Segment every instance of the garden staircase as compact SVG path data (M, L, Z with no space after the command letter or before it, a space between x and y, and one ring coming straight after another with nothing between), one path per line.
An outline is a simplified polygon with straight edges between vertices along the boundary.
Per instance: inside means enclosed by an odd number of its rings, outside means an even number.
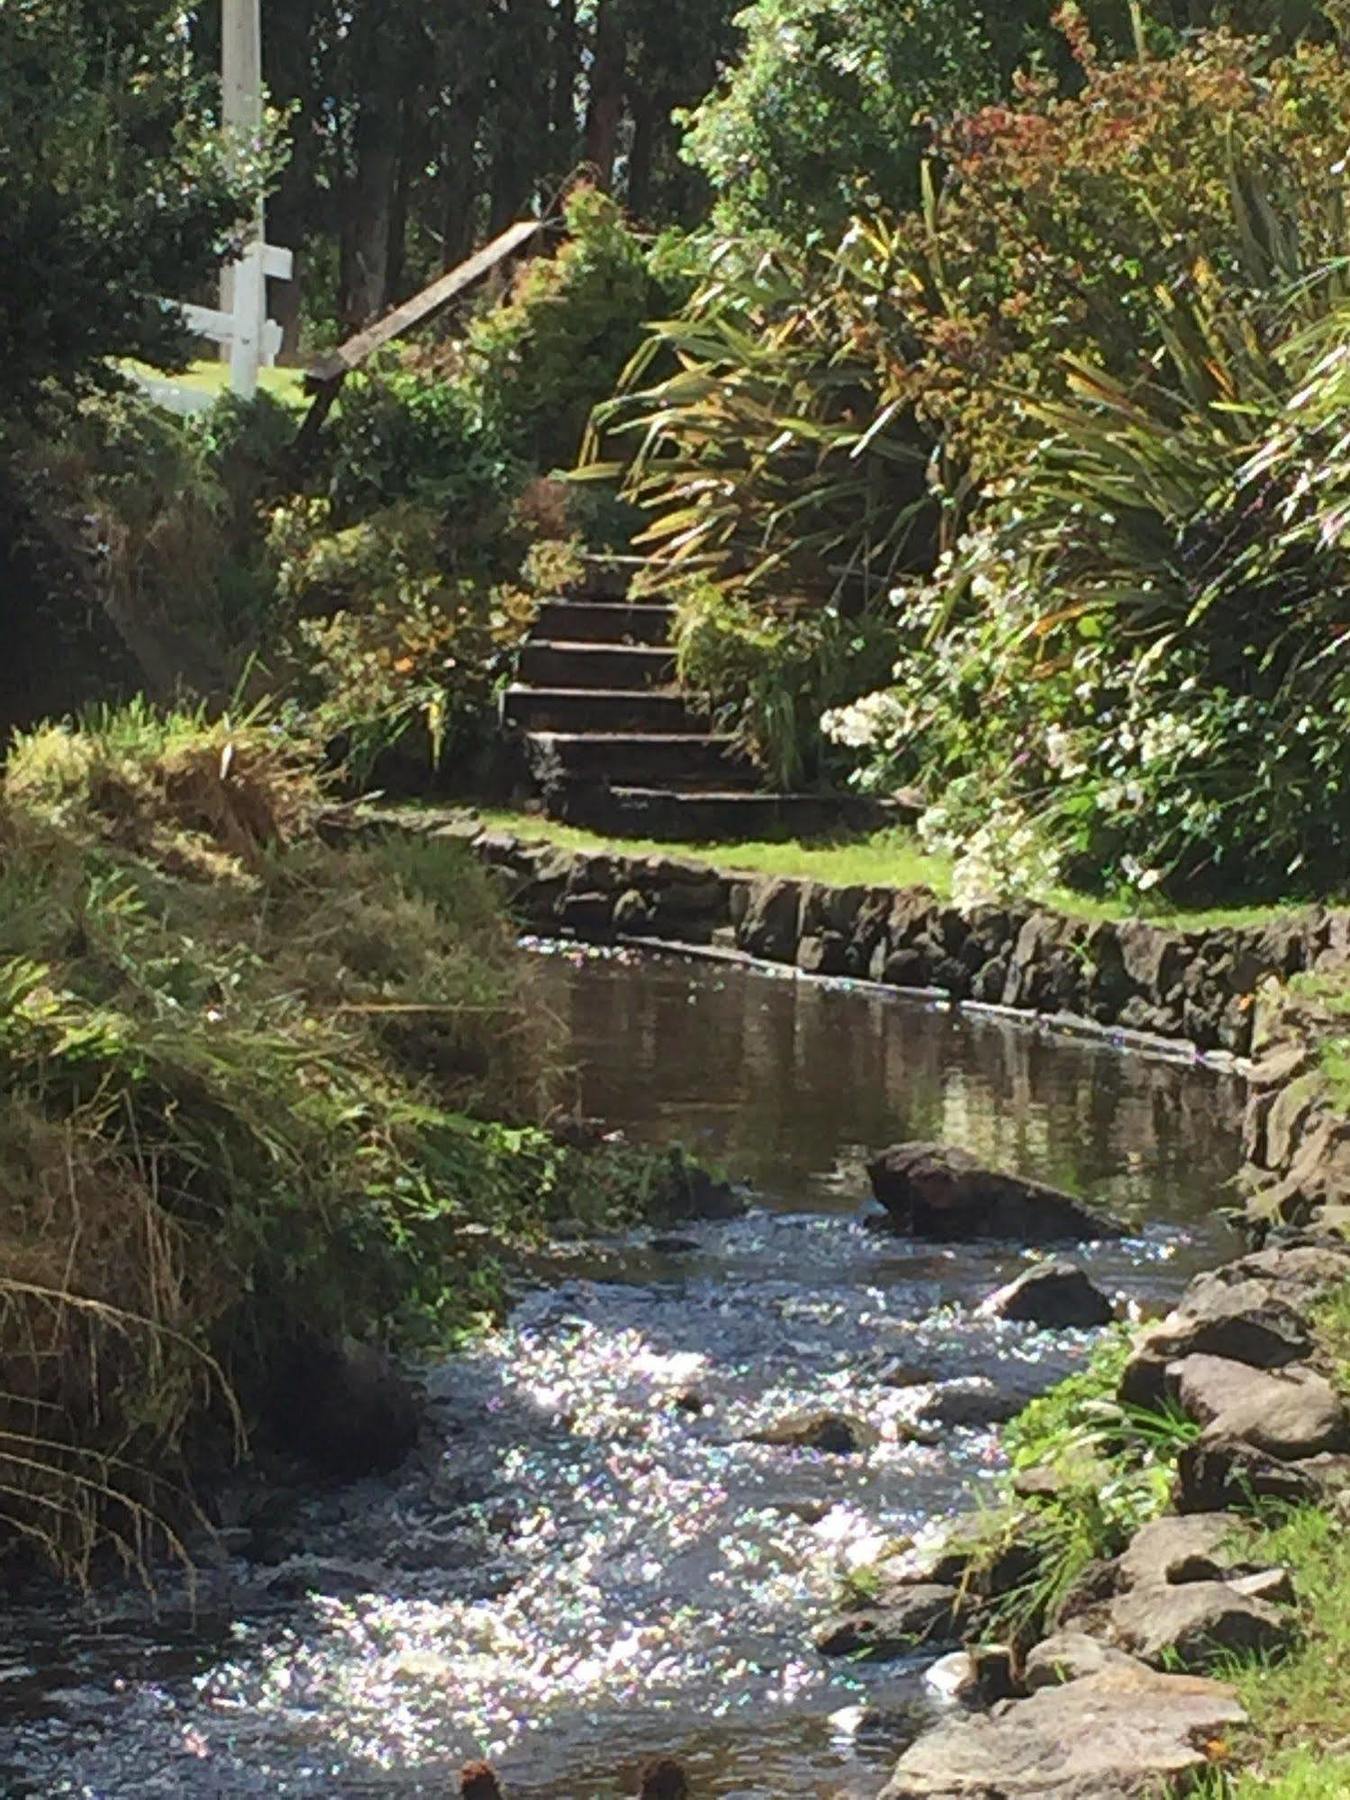
M545 600L520 653L517 680L503 698L504 721L523 735L528 762L550 817L610 835L693 842L813 835L840 825L843 802L832 796L767 793L758 787L759 774L730 737L713 732L679 686L671 637L673 607L657 599L631 599L598 573L583 596Z

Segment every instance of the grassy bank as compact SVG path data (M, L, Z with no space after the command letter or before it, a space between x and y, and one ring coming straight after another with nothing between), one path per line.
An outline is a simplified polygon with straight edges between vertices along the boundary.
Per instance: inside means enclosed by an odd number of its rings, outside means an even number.
M1239 1800L1339 1800L1350 1791L1350 1703L1345 1694L1344 1671L1350 1663L1350 1539L1337 1509L1310 1506L1270 1514L1250 1553L1262 1565L1289 1569L1299 1603L1301 1635L1295 1651L1281 1661L1242 1660L1229 1670L1252 1724L1233 1746L1235 1764L1243 1771L1223 1789ZM1350 1394L1350 1289L1349 1285L1322 1303L1316 1319L1316 1333L1324 1366L1342 1392Z
M723 844L685 844L626 838L615 839L530 814L485 808L480 813L485 825L529 839L546 840L568 849L595 851L610 850L623 855L675 855L729 869L813 880L837 886L926 886L944 897L952 892L952 860L925 852L907 829L891 828L865 835L824 841L741 841ZM1069 889L1057 889L1047 896L1047 903L1073 916L1116 920L1136 916L1183 929L1256 925L1305 909L1299 906L1151 910L1098 899Z
M1296 1595L1299 1631L1293 1648L1282 1657L1256 1656L1217 1659L1213 1673L1234 1685L1251 1723L1227 1742L1206 1791L1212 1800L1339 1800L1350 1791L1350 1705L1345 1696L1343 1672L1350 1657L1350 1540L1335 1502L1290 1508L1268 1505L1257 1511L1255 1532L1243 1539L1242 1558L1254 1566L1287 1569ZM1024 1523L1018 1541L1032 1543L1041 1556L1036 1575L1003 1602L1007 1623L1042 1622L1055 1603L1096 1559L1117 1554L1139 1525L1169 1509L1175 1452L1198 1428L1177 1413L1123 1410L1111 1399L1129 1340L1122 1334L1100 1346L1087 1370L1034 1403L1004 1431L1014 1470L1052 1467L1064 1483L1058 1498L1040 1507L1029 1541ZM1350 1289L1348 1285L1322 1302L1312 1319L1320 1366L1350 1395Z
M212 722L132 707L78 729L44 728L17 742L0 779L0 1552L35 1547L78 1576L108 1542L133 1561L147 1554L159 1523L179 1515L188 1474L235 1453L273 1375L299 1341L453 1342L500 1301L502 1253L561 1214L609 1221L653 1202L670 1171L642 1154L574 1149L543 1128L555 1052L506 922L473 860L448 845L325 846L312 832L323 798L312 759L263 719Z

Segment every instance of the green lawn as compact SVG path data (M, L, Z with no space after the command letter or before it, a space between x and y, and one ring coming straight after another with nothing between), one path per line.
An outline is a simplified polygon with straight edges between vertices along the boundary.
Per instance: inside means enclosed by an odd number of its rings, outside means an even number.
M600 851L608 849L624 855L672 854L731 869L813 879L836 886L928 886L944 897L951 892L951 861L925 853L906 829L891 828L864 836L830 841L744 842L692 845L636 839L612 839L535 815L480 808L485 823L525 838L543 839L571 849ZM1301 905L1169 911L1138 909L1064 889L1050 895L1051 904L1072 915L1095 919L1118 919L1137 916L1187 929L1259 924L1302 909Z
M169 381L198 392L222 394L228 390L229 373L228 364L219 359L199 359L189 364L185 370L170 374L130 360L122 367L156 381ZM285 404L300 408L306 404L303 369L272 367L259 370L260 389Z

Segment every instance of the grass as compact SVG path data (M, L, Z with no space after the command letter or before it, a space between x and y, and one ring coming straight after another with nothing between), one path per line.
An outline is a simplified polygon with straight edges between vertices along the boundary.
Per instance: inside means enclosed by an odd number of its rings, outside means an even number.
M1231 1790L1243 1800L1269 1795L1284 1800L1313 1800L1350 1793L1350 1702L1345 1685L1345 1671L1350 1665L1350 1534L1330 1512L1301 1507L1266 1529L1248 1552L1263 1565L1289 1568L1298 1596L1304 1636L1298 1648L1282 1661L1249 1660L1222 1671L1234 1684L1252 1723L1234 1742L1234 1756L1244 1769Z
M696 845L607 837L531 814L483 808L480 815L487 825L529 839L542 839L579 852L609 850L622 855L677 855L721 867L756 873L811 879L835 886L928 886L944 898L951 893L951 861L924 852L907 829L890 828L862 836L823 841L757 841ZM1193 930L1258 926L1303 910L1301 905L1150 912L1068 890L1057 890L1048 897L1049 904L1075 917L1115 921L1138 916L1158 924Z
M1291 994L1315 1003L1336 1019L1350 1021L1350 979L1342 972L1307 972L1291 977L1288 984ZM1350 1114L1350 1029L1336 1031L1321 1038L1317 1046L1319 1060L1332 1103L1342 1112Z
M166 381L200 393L223 394L229 389L229 364L217 358L203 358L191 362L184 370L170 374L131 359L124 365L128 371L155 381ZM259 370L259 388L279 401L298 409L307 404L304 386L304 369L285 367L264 367Z

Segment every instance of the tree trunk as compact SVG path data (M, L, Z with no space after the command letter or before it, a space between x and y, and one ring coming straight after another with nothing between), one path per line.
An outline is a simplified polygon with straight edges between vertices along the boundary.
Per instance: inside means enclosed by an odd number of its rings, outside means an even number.
M607 191L612 189L625 86L626 40L620 9L620 0L599 0L596 13L589 95L585 125L584 158L599 186Z
M340 255L340 312L345 326L358 330L383 310L387 292L391 224L399 145L398 79L401 61L396 34L368 1L357 13L352 36L352 52L358 110L353 133L351 174L344 198Z
M268 241L295 252L293 280L268 283L268 315L280 324L283 334L281 361L291 363L300 361L305 241L331 225L315 185L315 120L320 101L316 89L313 40L316 0L293 0L282 19L269 18L263 37L264 77L269 93L278 104L297 103L290 127L291 147L274 194L266 202Z
M576 0L557 0L553 22L552 69L550 101L551 172L560 177L568 173L575 162L577 146L576 88L579 69L579 47L576 18Z
M634 93L631 104L633 120L633 136L628 160L626 204L630 212L639 217L645 216L651 202L653 166L659 120L671 110L665 95L644 91Z
M480 195L476 151L484 98L480 87L455 100L441 150L441 211L442 263L447 269L458 265L472 251L477 235L477 212Z

